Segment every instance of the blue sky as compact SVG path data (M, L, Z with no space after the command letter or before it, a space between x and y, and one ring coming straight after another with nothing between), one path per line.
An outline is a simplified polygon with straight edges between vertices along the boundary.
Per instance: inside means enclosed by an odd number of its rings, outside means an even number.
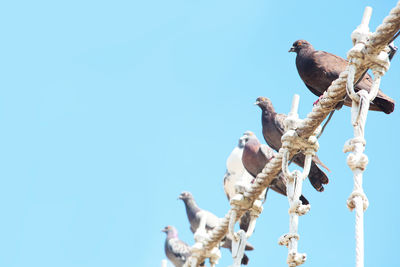
M10 1L0 4L1 49L0 110L0 211L0 267L127 266L159 266L165 256L163 250L165 235L159 231L166 225L176 225L184 242L193 243L183 204L176 198L182 190L192 191L200 206L222 217L230 209L222 185L226 159L244 130L252 130L261 139L260 110L252 104L259 95L271 98L278 112L288 113L293 93L300 94L300 114L303 118L311 109L316 97L308 91L298 76L294 63L295 55L287 52L296 39L307 39L318 49L328 51L344 57L351 46L350 33L360 23L365 4L374 8L370 26L373 31L395 5L395 1L256 1L117 1ZM349 107L335 114L320 141L319 157L331 169L330 182L324 193L317 193L306 181L303 191L312 204L311 212L300 219L300 251L309 255L305 266L354 265L354 214L349 212L345 203L352 189L352 175L346 163L346 155L342 151L344 142L352 137ZM400 183L396 163L398 152L399 110L390 115L370 112L366 126L367 152L370 162L365 173L364 187L371 204L365 215L366 266L397 265L397 242L400 232L397 222L400 218L396 204ZM257 248L249 254L251 266L285 266L287 249L277 245L278 237L288 231L287 199L271 192L250 242ZM399 100L400 68L398 55L382 81L381 88L395 100ZM224 251L220 266L231 265L230 254Z

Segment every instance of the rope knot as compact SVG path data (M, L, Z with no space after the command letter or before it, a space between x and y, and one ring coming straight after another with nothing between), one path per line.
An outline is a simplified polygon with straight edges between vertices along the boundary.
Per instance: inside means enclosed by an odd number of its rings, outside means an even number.
M353 171L357 169L359 169L363 171L365 170L367 165L368 165L368 159L367 155L363 154L355 153L350 153L347 158L347 163L348 165L351 169Z
M290 206L288 213L290 214L293 213L297 214L299 216L306 215L304 214L308 213L311 207L310 204L305 205L304 206L300 200L295 200Z
M290 239L294 239L299 240L299 235L296 233L289 233L282 235L279 239L278 244L284 246L288 247Z
M369 205L369 202L367 197L363 191L361 190L354 190L349 197L347 201L347 205L351 212L356 206L356 204L355 202L357 197L359 197L362 199L363 203L363 209L365 212Z
M258 217L259 215L263 210L262 201L258 199L254 201L253 205L250 210L250 214L251 216L255 216Z
M290 267L298 266L302 264L306 261L306 257L307 258L305 253L291 252L288 255L287 262Z
M358 136L346 141L344 145L343 151L344 153L351 152L355 151L356 145L357 144L361 144L364 148L366 144L366 141L363 136Z

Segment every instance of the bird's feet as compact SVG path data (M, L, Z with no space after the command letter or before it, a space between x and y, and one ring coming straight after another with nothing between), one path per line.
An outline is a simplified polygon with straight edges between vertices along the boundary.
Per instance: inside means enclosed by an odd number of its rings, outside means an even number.
M317 105L320 100L323 96L322 94L313 104L313 106Z

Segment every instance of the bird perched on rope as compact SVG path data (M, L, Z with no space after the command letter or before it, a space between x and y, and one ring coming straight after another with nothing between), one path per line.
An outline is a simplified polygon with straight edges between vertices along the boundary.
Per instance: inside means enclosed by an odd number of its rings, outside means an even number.
M252 132L248 132L248 134L245 139L245 144L243 152L242 161L244 166L249 173L255 178L262 171L265 166L276 154L271 148L266 145L260 143L257 137ZM276 192L286 196L286 179L282 173L279 173L277 177L270 183L269 187ZM303 205L309 204L308 200L301 194L300 199Z
M247 130L239 140L238 144L233 150L229 156L226 162L226 167L227 169L224 178L224 190L229 201L236 195L235 185L240 184L246 186L250 185L254 177L248 173L242 163L242 158L243 150L247 136L252 133ZM240 229L241 229L247 232L249 225L251 217L250 216L250 211L246 211L244 215L241 218L239 222Z
M175 267L182 267L185 263L188 258L191 254L190 250L190 246L178 238L178 233L175 227L171 226L166 226L166 227L161 230L161 231L166 233L167 237L166 238L164 247L165 253L168 259L173 263Z
M308 89L315 95L320 96L326 91L333 81L337 79L341 73L346 69L348 63L345 59L330 53L323 51L317 51L307 40L296 40L293 44L289 51L297 53L296 60L296 66L299 74ZM380 89L376 97L372 102L369 109L371 110L380 111L389 114L394 111L395 101L388 96L387 97ZM360 81L355 86L355 92L363 89L369 92L372 85L372 78L367 72ZM351 99L347 96L344 100L344 104L348 106L352 105Z
M271 101L265 97L258 97L255 103L257 105L261 108L262 112L262 128L263 136L268 145L278 152L282 145L281 138L284 133L284 125L283 123L287 116L284 114L280 114L276 113ZM314 188L318 191L322 192L324 189L323 184L328 184L329 180L327 176L317 165L318 164L320 165L329 171L329 170L319 159L315 154L312 160L310 171L308 176L310 182ZM304 154L299 153L294 156L292 161L301 167L304 167L305 158Z
M186 213L190 224L190 230L195 233L200 225L201 220L202 216L206 216L205 227L207 231L209 231L216 227L220 221L220 218L208 211L200 208L195 201L194 198L190 192L183 192L179 195L179 199L183 200L186 209ZM227 248L232 252L232 240L226 236L223 240L222 247ZM244 253L241 264L247 265L249 260L248 256ZM252 250L255 248L251 244L247 243L245 249L246 250Z

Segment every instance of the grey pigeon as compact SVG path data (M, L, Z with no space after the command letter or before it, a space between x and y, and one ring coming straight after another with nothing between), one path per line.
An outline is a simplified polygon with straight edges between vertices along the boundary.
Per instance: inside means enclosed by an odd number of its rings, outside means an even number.
M266 145L260 143L254 133L250 132L248 136L245 139L245 144L243 152L242 161L244 166L249 173L255 178L262 170L265 166L276 154L271 148ZM282 173L279 173L277 177L270 183L269 187L276 192L286 196L286 179ZM308 200L302 195L300 199L304 205L309 204Z
M195 233L200 223L201 218L201 214L205 214L207 216L205 225L207 231L211 230L217 226L220 220L217 216L210 212L199 208L192 195L190 192L183 192L179 195L179 199L183 200L186 210L187 215L190 225L190 230ZM232 252L232 240L226 236L223 240L223 243L222 247L227 248ZM247 265L249 260L249 259L245 253L242 259L242 264ZM252 250L255 248L247 242L245 250Z
M333 81L337 79L341 73L346 69L348 62L344 59L328 52L315 50L313 46L306 40L296 40L293 44L289 51L297 53L296 60L296 66L299 74L308 89L315 95L320 96L326 91ZM395 104L393 99L386 95L380 90L379 91L376 97L372 102L369 109L377 111L382 111L387 114L393 112ZM355 87L355 92L363 89L369 92L372 85L372 78L367 72ZM347 95L343 103L348 106L351 106L351 100Z
M226 167L227 169L224 178L224 190L227 196L228 200L234 197L236 193L235 188L235 184L240 183L246 185L250 185L253 179L253 176L249 174L246 170L243 165L242 160L243 149L245 144L245 140L251 132L247 131L243 135L239 140L238 144L233 150L229 156L226 162ZM251 219L249 210L241 218L239 222L240 229L247 231Z
M255 103L257 105L261 108L262 112L262 128L263 136L268 145L278 152L282 145L281 138L284 133L284 125L283 123L287 116L284 114L280 114L276 113L271 101L265 97L258 97ZM328 184L329 180L327 176L317 165L318 164L325 168L329 171L329 170L319 159L316 155L313 158L309 175L308 175L310 182L316 190L322 192L324 189L323 184ZM299 153L294 156L293 161L295 163L301 167L304 167L305 155L300 153Z
M189 245L182 241L178 238L178 233L175 227L171 226L167 226L161 230L163 231L161 232L165 232L167 236L166 238L164 247L167 258L173 263L175 267L182 267L188 258L191 254Z

